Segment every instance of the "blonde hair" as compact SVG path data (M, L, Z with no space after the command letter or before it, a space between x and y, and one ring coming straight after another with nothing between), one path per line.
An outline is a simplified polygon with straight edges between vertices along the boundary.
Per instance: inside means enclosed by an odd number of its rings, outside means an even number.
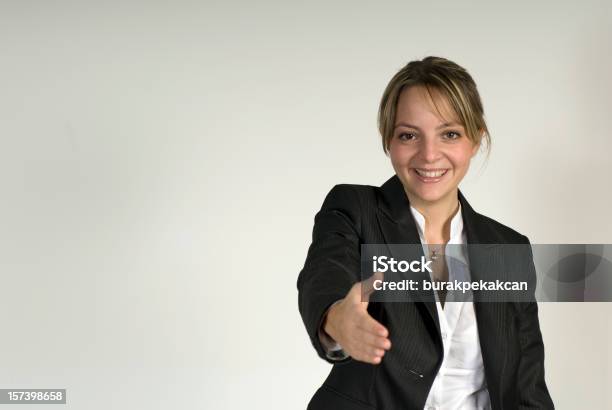
M393 76L386 88L381 99L378 115L378 126L382 139L383 150L388 153L395 125L397 106L401 92L411 86L421 86L425 88L439 113L439 111L432 94L440 95L446 99L456 114L460 123L465 129L468 137L474 144L480 144L484 137L486 144L487 156L490 150L491 140L484 116L483 106L475 83L471 76L464 68L449 60L439 57L429 56L421 60L411 61Z

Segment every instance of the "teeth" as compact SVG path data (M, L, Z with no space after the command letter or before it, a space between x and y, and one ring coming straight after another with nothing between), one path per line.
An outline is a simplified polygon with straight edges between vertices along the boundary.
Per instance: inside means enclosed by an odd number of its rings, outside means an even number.
M429 170L431 171L420 169L415 169L417 173L421 176L431 178L439 177L445 174L447 170Z

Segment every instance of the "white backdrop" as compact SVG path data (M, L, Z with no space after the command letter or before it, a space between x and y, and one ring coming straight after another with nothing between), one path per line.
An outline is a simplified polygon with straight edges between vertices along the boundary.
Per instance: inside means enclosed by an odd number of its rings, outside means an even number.
M383 89L393 74L408 61L430 55L446 56L467 68L479 86L493 140L493 151L486 166L476 163L461 187L475 209L529 236L533 243L611 243L609 157L612 147L609 122L612 66L611 2L591 0L573 4L554 2L387 3L373 2L134 2L1 1L0 6L0 319L2 324L0 388L67 388L69 409L303 409L331 368L314 354L298 312L296 280L305 258L315 214L328 190L336 183L382 184L394 172L381 149L376 127L376 112ZM558 409L611 409L611 304L541 304L541 326L545 338L547 382Z

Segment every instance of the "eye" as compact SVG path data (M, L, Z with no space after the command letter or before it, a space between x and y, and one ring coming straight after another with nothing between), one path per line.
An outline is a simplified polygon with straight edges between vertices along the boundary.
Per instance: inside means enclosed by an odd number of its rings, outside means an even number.
M417 137L414 134L410 133L402 133L398 135L398 139L402 141L408 141L413 140Z
M461 138L461 134L455 131L449 131L445 133L444 132L444 137L449 140L454 140L459 138L460 136Z

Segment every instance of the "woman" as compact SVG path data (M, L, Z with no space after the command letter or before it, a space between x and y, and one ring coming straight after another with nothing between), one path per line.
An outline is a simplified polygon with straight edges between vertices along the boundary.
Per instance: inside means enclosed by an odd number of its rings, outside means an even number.
M554 408L544 378L544 352L536 302L514 303L445 302L446 295L439 291L432 300L400 303L362 302L363 284L360 280L360 250L362 244L424 244L443 252L448 244L529 244L527 237L474 211L457 188L484 139L489 149L489 136L477 87L467 71L453 62L439 57L428 57L420 61L410 62L392 78L382 97L378 120L384 150L390 158L396 174L380 187L357 185L337 185L330 191L315 218L312 243L298 281L300 312L312 342L320 357L334 364L330 374L311 400L308 409L485 409ZM477 260L470 255L469 264L472 278L482 272ZM433 280L448 280L448 266L442 266L442 277ZM534 266L530 258L525 258L526 267Z

